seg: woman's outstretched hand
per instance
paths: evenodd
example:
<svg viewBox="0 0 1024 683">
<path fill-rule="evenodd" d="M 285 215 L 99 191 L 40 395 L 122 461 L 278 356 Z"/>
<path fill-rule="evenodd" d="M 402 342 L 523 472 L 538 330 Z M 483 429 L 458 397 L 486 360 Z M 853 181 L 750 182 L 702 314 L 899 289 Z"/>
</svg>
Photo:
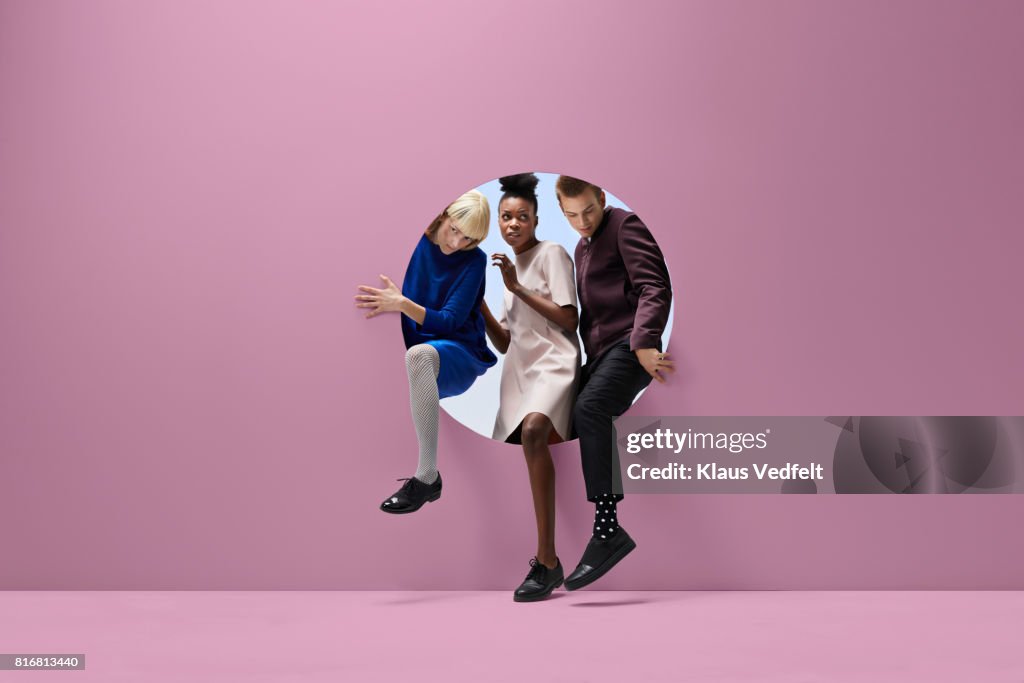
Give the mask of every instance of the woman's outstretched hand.
<svg viewBox="0 0 1024 683">
<path fill-rule="evenodd" d="M 379 289 L 363 285 L 358 286 L 359 290 L 367 293 L 355 296 L 356 307 L 374 309 L 366 313 L 366 318 L 371 318 L 381 313 L 388 312 L 401 312 L 402 303 L 405 299 L 400 290 L 390 278 L 381 273 L 380 277 L 385 286 Z"/>
<path fill-rule="evenodd" d="M 520 285 L 517 275 L 516 266 L 505 254 L 499 253 L 491 254 L 492 264 L 498 267 L 501 273 L 506 288 L 512 293 L 516 293 Z"/>
</svg>

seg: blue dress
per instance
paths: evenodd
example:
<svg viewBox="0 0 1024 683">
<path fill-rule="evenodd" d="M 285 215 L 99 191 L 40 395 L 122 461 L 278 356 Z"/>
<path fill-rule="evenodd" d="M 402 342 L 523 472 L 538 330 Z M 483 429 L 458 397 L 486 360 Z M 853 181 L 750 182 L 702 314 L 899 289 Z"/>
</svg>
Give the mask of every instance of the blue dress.
<svg viewBox="0 0 1024 683">
<path fill-rule="evenodd" d="M 404 314 L 400 317 L 406 348 L 419 344 L 431 344 L 441 357 L 438 384 L 440 399 L 464 393 L 480 375 L 496 364 L 497 359 L 486 344 L 484 319 L 480 309 L 485 287 L 486 256 L 480 248 L 445 255 L 437 245 L 424 235 L 415 249 L 406 272 L 402 288 L 403 295 L 427 309 L 422 326 Z"/>
</svg>

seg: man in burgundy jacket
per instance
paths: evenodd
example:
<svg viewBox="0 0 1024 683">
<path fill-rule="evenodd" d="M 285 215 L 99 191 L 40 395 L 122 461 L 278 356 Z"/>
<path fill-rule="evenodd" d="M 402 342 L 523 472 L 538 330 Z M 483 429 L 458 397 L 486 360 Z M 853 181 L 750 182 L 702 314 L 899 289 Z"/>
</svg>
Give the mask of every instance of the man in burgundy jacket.
<svg viewBox="0 0 1024 683">
<path fill-rule="evenodd" d="M 627 410 L 638 393 L 654 379 L 663 384 L 666 372 L 674 372 L 674 365 L 661 350 L 661 338 L 667 323 L 671 301 L 671 285 L 664 257 L 646 226 L 636 215 L 619 208 L 605 208 L 605 194 L 598 186 L 567 176 L 560 176 L 555 186 L 561 210 L 581 238 L 575 250 L 576 280 L 581 310 L 580 331 L 587 357 L 573 414 L 574 427 L 579 439 L 588 500 L 597 506 L 593 534 L 579 564 L 565 581 L 567 590 L 580 589 L 598 579 L 635 548 L 635 543 L 617 521 L 616 502 L 622 499 L 621 486 L 614 488 L 616 460 L 613 456 L 612 420 Z"/>
</svg>

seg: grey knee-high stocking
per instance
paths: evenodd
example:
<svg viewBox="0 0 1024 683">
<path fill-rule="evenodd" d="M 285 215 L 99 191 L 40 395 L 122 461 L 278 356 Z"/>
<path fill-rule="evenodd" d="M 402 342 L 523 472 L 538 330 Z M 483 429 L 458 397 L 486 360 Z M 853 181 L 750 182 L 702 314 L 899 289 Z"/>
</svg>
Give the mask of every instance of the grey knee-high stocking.
<svg viewBox="0 0 1024 683">
<path fill-rule="evenodd" d="M 406 363 L 409 381 L 411 412 L 419 444 L 419 462 L 415 477 L 425 483 L 433 483 L 437 477 L 437 454 L 439 411 L 439 394 L 437 382 L 440 366 L 440 359 L 437 350 L 429 344 L 418 344 L 407 350 Z"/>
</svg>

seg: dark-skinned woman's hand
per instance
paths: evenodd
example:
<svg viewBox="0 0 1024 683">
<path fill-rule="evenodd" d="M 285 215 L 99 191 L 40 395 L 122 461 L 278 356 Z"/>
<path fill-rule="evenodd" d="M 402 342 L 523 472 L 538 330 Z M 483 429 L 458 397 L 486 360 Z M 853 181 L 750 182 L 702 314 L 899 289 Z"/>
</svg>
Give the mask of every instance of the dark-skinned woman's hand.
<svg viewBox="0 0 1024 683">
<path fill-rule="evenodd" d="M 498 267 L 501 273 L 506 288 L 513 293 L 517 293 L 521 285 L 518 280 L 515 264 L 504 254 L 499 253 L 491 254 L 492 264 Z"/>
</svg>

